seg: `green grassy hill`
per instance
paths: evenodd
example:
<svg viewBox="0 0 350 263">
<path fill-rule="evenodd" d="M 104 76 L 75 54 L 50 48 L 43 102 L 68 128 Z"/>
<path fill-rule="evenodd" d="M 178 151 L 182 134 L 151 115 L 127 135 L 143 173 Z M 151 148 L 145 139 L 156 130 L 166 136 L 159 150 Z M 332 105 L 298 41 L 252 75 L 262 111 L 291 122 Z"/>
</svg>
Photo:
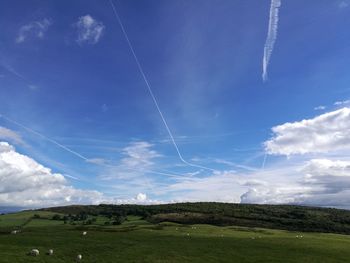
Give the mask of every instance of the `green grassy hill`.
<svg viewBox="0 0 350 263">
<path fill-rule="evenodd" d="M 143 205 L 109 205 L 87 206 L 74 206 L 58 207 L 43 209 L 45 211 L 66 214 L 75 214 L 102 215 L 113 216 L 138 215 L 153 223 L 157 223 L 165 221 L 174 222 L 185 224 L 210 224 L 220 226 L 227 226 L 232 225 L 252 227 L 259 227 L 290 230 L 297 231 L 320 232 L 326 232 L 346 234 L 350 234 L 350 211 L 337 209 L 282 205 L 260 205 L 203 202 L 199 203 L 184 203 L 141 206 Z"/>
</svg>

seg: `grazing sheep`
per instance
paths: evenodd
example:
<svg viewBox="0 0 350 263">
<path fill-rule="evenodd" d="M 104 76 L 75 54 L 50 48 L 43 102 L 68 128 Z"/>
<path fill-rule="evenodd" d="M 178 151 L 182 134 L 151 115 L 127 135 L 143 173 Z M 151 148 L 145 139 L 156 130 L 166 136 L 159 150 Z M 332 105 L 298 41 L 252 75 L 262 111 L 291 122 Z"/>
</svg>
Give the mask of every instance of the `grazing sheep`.
<svg viewBox="0 0 350 263">
<path fill-rule="evenodd" d="M 85 230 L 82 234 L 83 236 L 87 235 L 87 232 Z"/>
<path fill-rule="evenodd" d="M 52 254 L 53 256 L 53 249 L 49 249 L 47 254 L 51 256 Z"/>
<path fill-rule="evenodd" d="M 82 255 L 80 253 L 78 256 L 77 254 L 76 261 L 81 261 L 82 259 Z"/>
<path fill-rule="evenodd" d="M 12 232 L 11 230 L 11 234 L 17 234 L 19 232 L 17 230 L 13 230 Z"/>
<path fill-rule="evenodd" d="M 30 251 L 30 255 L 35 256 L 39 256 L 40 253 L 38 249 L 33 249 Z"/>
</svg>

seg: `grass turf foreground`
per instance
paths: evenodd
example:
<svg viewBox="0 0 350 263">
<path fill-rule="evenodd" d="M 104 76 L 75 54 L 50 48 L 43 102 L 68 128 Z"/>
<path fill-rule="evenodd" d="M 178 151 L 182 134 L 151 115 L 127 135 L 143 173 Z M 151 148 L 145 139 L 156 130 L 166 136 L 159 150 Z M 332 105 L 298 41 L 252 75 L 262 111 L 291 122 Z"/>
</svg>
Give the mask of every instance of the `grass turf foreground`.
<svg viewBox="0 0 350 263">
<path fill-rule="evenodd" d="M 112 226 L 94 225 L 87 226 L 75 225 L 66 225 L 62 222 L 49 219 L 52 215 L 48 212 L 39 212 L 41 219 L 33 218 L 34 212 L 21 212 L 19 213 L 0 216 L 0 262 L 6 263 L 55 262 L 69 263 L 74 262 L 78 254 L 82 254 L 84 259 L 80 262 L 112 263 L 119 262 L 242 262 L 309 262 L 349 262 L 350 254 L 350 236 L 335 234 L 309 233 L 294 232 L 256 228 L 228 226 L 224 227 L 200 224 L 196 225 L 183 225 L 172 223 L 151 224 L 140 219 L 140 217 L 131 216 L 121 225 Z M 38 248 L 41 256 L 35 257 L 26 255 L 33 248 Z M 21 232 L 17 234 L 10 234 L 10 231 L 21 226 Z M 51 256 L 44 254 L 51 248 L 55 253 Z M 87 236 L 82 235 L 82 231 L 87 231 Z"/>
</svg>

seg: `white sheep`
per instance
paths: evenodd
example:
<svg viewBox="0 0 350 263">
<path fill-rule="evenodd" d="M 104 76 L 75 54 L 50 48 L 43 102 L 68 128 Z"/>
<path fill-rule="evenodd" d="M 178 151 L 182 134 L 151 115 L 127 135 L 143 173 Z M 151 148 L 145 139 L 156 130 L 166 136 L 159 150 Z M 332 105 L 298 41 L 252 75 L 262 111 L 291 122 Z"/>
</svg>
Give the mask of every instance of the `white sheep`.
<svg viewBox="0 0 350 263">
<path fill-rule="evenodd" d="M 51 256 L 52 254 L 53 256 L 53 249 L 49 249 L 47 254 Z"/>
<path fill-rule="evenodd" d="M 17 234 L 18 231 L 17 230 L 13 230 L 12 232 L 11 230 L 11 234 Z"/>
<path fill-rule="evenodd" d="M 33 249 L 30 251 L 30 255 L 35 256 L 39 256 L 40 253 L 38 249 Z"/>
<path fill-rule="evenodd" d="M 81 261 L 82 259 L 82 255 L 80 254 L 78 254 L 76 258 L 76 261 Z"/>
<path fill-rule="evenodd" d="M 85 231 L 81 234 L 84 236 L 87 235 L 87 231 Z"/>
</svg>

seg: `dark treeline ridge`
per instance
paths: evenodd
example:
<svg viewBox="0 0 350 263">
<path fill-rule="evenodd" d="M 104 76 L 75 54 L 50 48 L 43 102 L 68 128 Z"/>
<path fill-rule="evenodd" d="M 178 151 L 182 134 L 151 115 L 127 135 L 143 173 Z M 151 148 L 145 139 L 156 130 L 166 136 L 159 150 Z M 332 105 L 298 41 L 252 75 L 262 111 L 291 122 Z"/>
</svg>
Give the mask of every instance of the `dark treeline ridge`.
<svg viewBox="0 0 350 263">
<path fill-rule="evenodd" d="M 257 227 L 280 229 L 295 231 L 318 232 L 328 232 L 346 234 L 350 234 L 350 211 L 332 208 L 323 208 L 288 205 L 268 205 L 240 204 L 209 202 L 200 202 L 196 203 L 183 203 L 152 205 L 111 205 L 107 204 L 95 205 L 78 205 L 47 208 L 41 210 L 65 214 L 86 214 L 94 216 L 102 215 L 107 216 L 117 216 L 138 215 L 153 223 L 168 222 L 174 222 L 184 224 L 209 224 L 221 226 L 236 225 L 236 226 Z"/>
</svg>

